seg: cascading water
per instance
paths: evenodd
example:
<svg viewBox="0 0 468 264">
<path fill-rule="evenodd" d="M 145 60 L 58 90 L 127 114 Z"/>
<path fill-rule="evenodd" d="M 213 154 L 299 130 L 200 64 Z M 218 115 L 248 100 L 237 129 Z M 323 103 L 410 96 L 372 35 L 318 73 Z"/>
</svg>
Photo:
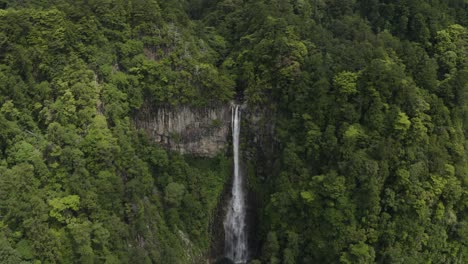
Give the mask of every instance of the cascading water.
<svg viewBox="0 0 468 264">
<path fill-rule="evenodd" d="M 232 197 L 229 203 L 228 211 L 224 222 L 225 240 L 225 256 L 237 264 L 243 264 L 247 262 L 248 255 L 246 225 L 246 211 L 244 190 L 243 181 L 243 177 L 239 167 L 239 141 L 240 127 L 241 113 L 239 105 L 235 105 L 232 110 L 232 129 L 233 145 L 234 167 L 234 173 L 232 189 Z"/>
</svg>

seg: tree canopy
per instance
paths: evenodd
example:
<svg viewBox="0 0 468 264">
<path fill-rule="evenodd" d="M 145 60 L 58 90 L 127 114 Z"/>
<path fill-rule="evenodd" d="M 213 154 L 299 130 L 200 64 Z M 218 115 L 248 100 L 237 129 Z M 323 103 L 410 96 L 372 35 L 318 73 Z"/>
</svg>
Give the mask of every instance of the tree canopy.
<svg viewBox="0 0 468 264">
<path fill-rule="evenodd" d="M 369 0 L 179 0 L 98 1 L 44 0 L 25 1 L 0 0 L 0 263 L 202 263 L 209 255 L 215 212 L 231 172 L 229 156 L 222 153 L 211 159 L 183 156 L 163 149 L 134 127 L 132 119 L 143 106 L 190 106 L 204 107 L 241 99 L 250 107 L 270 112 L 275 147 L 243 145 L 249 189 L 254 195 L 258 228 L 254 234 L 255 248 L 251 253 L 252 263 L 468 263 L 467 185 L 468 181 L 468 4 L 463 0 L 425 0 L 403 1 Z"/>
</svg>

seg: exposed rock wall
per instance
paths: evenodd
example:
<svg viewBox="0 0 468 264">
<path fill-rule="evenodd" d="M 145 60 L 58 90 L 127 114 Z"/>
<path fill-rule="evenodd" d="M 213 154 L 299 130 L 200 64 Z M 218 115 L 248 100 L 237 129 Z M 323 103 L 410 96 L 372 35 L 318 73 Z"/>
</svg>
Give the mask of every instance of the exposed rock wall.
<svg viewBox="0 0 468 264">
<path fill-rule="evenodd" d="M 212 157 L 223 151 L 230 154 L 231 130 L 231 104 L 228 103 L 224 105 L 202 108 L 183 106 L 173 107 L 169 106 L 151 107 L 147 106 L 140 109 L 133 120 L 136 127 L 143 130 L 157 143 L 167 148 L 181 153 L 207 157 Z M 241 142 L 244 143 L 242 149 L 243 170 L 247 178 L 249 189 L 247 215 L 249 230 L 249 245 L 252 256 L 258 255 L 259 247 L 258 235 L 259 225 L 257 221 L 257 208 L 263 206 L 261 197 L 257 197 L 256 193 L 261 193 L 258 188 L 262 187 L 261 183 L 268 179 L 268 175 L 272 175 L 277 167 L 278 158 L 275 154 L 279 146 L 274 134 L 276 122 L 276 110 L 243 105 L 242 109 Z M 223 222 L 226 211 L 225 207 L 230 196 L 231 182 L 227 181 L 223 195 L 220 200 L 210 227 L 212 238 L 211 251 L 207 253 L 211 263 L 222 258 L 224 247 L 224 235 Z"/>
<path fill-rule="evenodd" d="M 164 107 L 143 107 L 139 112 L 134 119 L 135 126 L 139 129 L 143 129 L 156 143 L 160 144 L 169 149 L 177 151 L 183 154 L 190 154 L 199 156 L 212 157 L 224 150 L 227 145 L 230 134 L 231 112 L 229 103 L 221 106 L 200 108 L 185 106 L 172 107 L 168 106 Z"/>
</svg>

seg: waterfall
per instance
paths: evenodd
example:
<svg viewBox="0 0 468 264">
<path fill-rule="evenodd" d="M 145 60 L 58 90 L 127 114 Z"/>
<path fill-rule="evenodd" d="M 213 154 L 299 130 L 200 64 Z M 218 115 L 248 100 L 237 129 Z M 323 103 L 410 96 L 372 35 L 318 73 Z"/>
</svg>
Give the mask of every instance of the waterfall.
<svg viewBox="0 0 468 264">
<path fill-rule="evenodd" d="M 244 190 L 243 181 L 243 177 L 239 167 L 239 141 L 240 127 L 241 113 L 239 105 L 235 105 L 232 110 L 232 128 L 233 148 L 234 168 L 234 172 L 232 188 L 232 197 L 229 203 L 227 215 L 224 221 L 225 241 L 225 256 L 237 264 L 243 264 L 247 262 L 248 252 L 247 248 L 246 217 L 246 210 Z"/>
</svg>

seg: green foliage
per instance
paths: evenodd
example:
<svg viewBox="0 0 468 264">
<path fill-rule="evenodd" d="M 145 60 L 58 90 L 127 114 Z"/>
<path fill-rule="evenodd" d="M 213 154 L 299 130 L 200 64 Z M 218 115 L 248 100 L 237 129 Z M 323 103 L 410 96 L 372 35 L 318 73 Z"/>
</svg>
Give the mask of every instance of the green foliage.
<svg viewBox="0 0 468 264">
<path fill-rule="evenodd" d="M 58 221 L 62 222 L 66 220 L 66 217 L 62 214 L 66 214 L 69 209 L 72 211 L 78 211 L 79 207 L 79 203 L 80 197 L 76 195 L 71 195 L 61 198 L 55 198 L 51 200 L 48 202 L 49 204 L 52 208 L 50 212 L 50 216 L 54 218 Z"/>
<path fill-rule="evenodd" d="M 347 94 L 353 94 L 357 93 L 356 82 L 358 76 L 356 73 L 348 72 L 345 71 L 340 73 L 334 77 L 333 81 L 335 86 L 338 88 L 340 93 Z"/>
<path fill-rule="evenodd" d="M 132 113 L 144 104 L 180 104 L 203 105 L 228 101 L 233 97 L 234 83 L 230 75 L 218 66 L 221 51 L 213 49 L 226 49 L 223 37 L 198 34 L 198 22 L 190 21 L 184 10 L 154 1 L 110 2 L 31 1 L 27 2 L 3 1 L 0 5 L 0 122 L 0 235 L 3 251 L 0 257 L 2 263 L 130 263 L 184 263 L 198 259 L 209 247 L 209 225 L 227 176 L 227 162 L 220 158 L 210 163 L 206 171 L 190 172 L 196 165 L 188 165 L 185 157 L 170 158 L 171 154 L 149 143 L 133 127 L 130 121 Z M 176 173 L 173 167 L 184 166 L 184 171 Z M 172 219 L 180 224 L 174 225 Z"/>
<path fill-rule="evenodd" d="M 466 246 L 454 232 L 450 231 L 452 224 L 462 225 L 465 221 L 459 218 L 466 207 L 458 187 L 463 188 L 466 168 L 465 126 L 464 93 L 467 81 L 458 74 L 466 71 L 466 10 L 464 1 L 398 1 L 352 1 L 256 1 L 227 5 L 225 1 L 204 15 L 204 22 L 216 28 L 232 48 L 224 62 L 229 67 L 249 104 L 272 110 L 276 139 L 279 146 L 276 153 L 266 157 L 258 154 L 248 161 L 261 167 L 256 172 L 256 187 L 261 225 L 259 235 L 262 251 L 258 258 L 267 263 L 386 263 L 457 262 L 465 258 L 462 248 Z M 289 243 L 291 232 L 298 235 L 298 246 L 292 247 Z M 449 189 L 455 195 L 445 199 Z"/>
<path fill-rule="evenodd" d="M 359 125 L 350 125 L 346 131 L 345 130 L 344 137 L 346 139 L 352 139 L 362 137 L 364 133 Z"/>
<path fill-rule="evenodd" d="M 364 243 L 360 242 L 359 244 L 355 244 L 350 246 L 350 250 L 349 253 L 344 253 L 340 258 L 340 262 L 343 263 L 374 263 L 375 261 L 375 253 L 372 247 Z"/>
<path fill-rule="evenodd" d="M 277 233 L 272 232 L 268 233 L 268 234 L 266 242 L 264 243 L 264 247 L 262 251 L 262 254 L 264 258 L 264 262 L 269 263 L 280 263 L 279 257 L 279 253 L 280 247 L 276 234 Z"/>
<path fill-rule="evenodd" d="M 180 204 L 185 192 L 185 186 L 181 184 L 177 183 L 170 183 L 166 186 L 165 191 L 165 199 L 166 201 L 169 205 L 178 207 Z"/>
<path fill-rule="evenodd" d="M 408 130 L 411 125 L 411 123 L 407 115 L 403 112 L 398 112 L 394 126 L 395 129 L 403 132 Z"/>
<path fill-rule="evenodd" d="M 21 259 L 19 253 L 13 249 L 7 239 L 2 234 L 0 237 L 0 259 L 1 263 L 10 264 L 20 263 Z"/>
<path fill-rule="evenodd" d="M 268 130 L 274 133 L 274 147 L 265 152 L 262 145 L 249 146 L 258 154 L 244 153 L 251 173 L 249 184 L 255 187 L 255 201 L 260 227 L 254 237 L 259 253 L 251 263 L 422 263 L 465 263 L 467 254 L 466 196 L 468 107 L 467 14 L 466 1 L 414 0 L 410 1 L 355 0 L 295 1 L 174 1 L 16 1 L 0 0 L 0 263 L 202 263 L 211 245 L 210 231 L 222 192 L 231 170 L 230 160 L 222 156 L 211 159 L 183 156 L 163 150 L 133 128 L 132 119 L 135 113 L 148 106 L 186 105 L 207 106 L 226 103 L 235 97 L 247 101 L 249 109 L 262 108 L 269 113 Z"/>
</svg>

